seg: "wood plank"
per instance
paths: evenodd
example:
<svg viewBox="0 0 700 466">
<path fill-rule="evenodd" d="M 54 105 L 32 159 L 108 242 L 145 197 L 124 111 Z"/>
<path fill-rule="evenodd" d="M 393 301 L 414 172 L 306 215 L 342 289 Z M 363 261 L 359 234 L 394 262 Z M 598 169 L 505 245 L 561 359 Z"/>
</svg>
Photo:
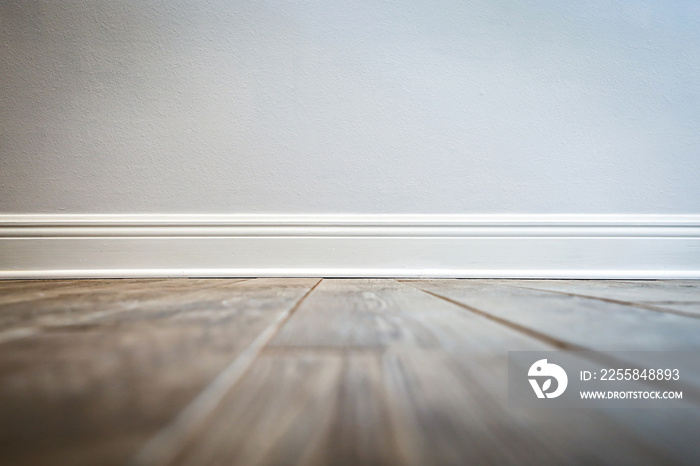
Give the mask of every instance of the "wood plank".
<svg viewBox="0 0 700 466">
<path fill-rule="evenodd" d="M 487 319 L 474 315 L 455 305 L 393 280 L 375 279 L 326 279 L 316 288 L 311 296 L 301 304 L 294 314 L 270 343 L 268 347 L 303 348 L 384 348 L 400 346 L 411 348 L 440 349 L 458 348 L 489 357 L 496 351 L 502 351 L 506 348 L 516 350 L 519 345 L 525 348 L 531 347 L 532 339 L 521 332 L 500 330 L 493 333 L 493 323 Z M 546 344 L 553 344 L 554 338 Z"/>
<path fill-rule="evenodd" d="M 68 298 L 78 295 L 115 294 L 122 291 L 132 290 L 165 289 L 192 288 L 200 286 L 212 286 L 217 279 L 85 279 L 80 280 L 25 280 L 21 287 L 15 286 L 0 291 L 0 306 L 28 301 L 38 301 L 64 297 Z"/>
<path fill-rule="evenodd" d="M 577 296 L 500 285 L 486 280 L 422 280 L 406 282 L 412 286 L 450 299 L 493 316 L 580 348 L 596 350 L 623 351 L 700 350 L 700 319 L 653 311 L 641 308 Z"/>
<path fill-rule="evenodd" d="M 109 288 L 120 285 L 137 283 L 139 284 L 160 282 L 164 279 L 88 279 L 72 280 L 57 279 L 55 280 L 30 280 L 0 281 L 0 304 L 4 304 L 19 301 L 40 298 L 57 295 L 63 293 L 69 293 L 74 289 L 78 292 L 87 292 L 105 287 Z"/>
<path fill-rule="evenodd" d="M 178 308 L 187 303 L 219 299 L 217 293 L 223 298 L 227 297 L 226 287 L 243 280 L 178 280 L 155 281 L 109 281 L 97 286 L 93 284 L 62 287 L 55 293 L 48 289 L 45 296 L 38 296 L 34 299 L 15 300 L 0 305 L 0 341 L 7 340 L 6 336 L 23 332 L 36 333 L 43 327 L 52 327 L 66 325 L 81 325 L 91 323 L 112 314 L 126 312 L 137 309 L 141 311 L 150 306 L 155 306 L 158 310 L 173 304 Z"/>
<path fill-rule="evenodd" d="M 20 290 L 19 295 L 0 306 L 0 343 L 38 334 L 45 329 L 69 325 L 89 325 L 112 314 L 126 313 L 136 310 L 142 310 L 149 305 L 163 306 L 168 300 L 184 304 L 189 301 L 202 299 L 201 290 L 216 287 L 221 292 L 225 292 L 224 288 L 243 279 L 217 281 L 213 280 L 138 280 L 105 280 L 95 284 L 93 280 L 86 280 L 87 284 L 77 280 L 55 286 L 43 285 L 29 293 Z"/>
<path fill-rule="evenodd" d="M 651 309 L 676 311 L 700 317 L 700 281 L 657 280 L 618 281 L 583 280 L 504 280 L 499 282 L 506 285 L 567 293 L 571 294 L 632 303 Z"/>
<path fill-rule="evenodd" d="M 414 465 L 434 464 L 447 465 L 478 464 L 691 464 L 699 452 L 687 430 L 700 428 L 700 422 L 692 407 L 675 417 L 665 413 L 636 410 L 517 409 L 509 407 L 500 393 L 507 384 L 505 361 L 495 360 L 496 366 L 472 364 L 468 353 L 459 358 L 433 353 L 388 350 L 384 360 L 385 384 L 392 417 L 392 423 L 402 456 L 401 464 Z"/>
<path fill-rule="evenodd" d="M 507 351 L 512 350 L 547 351 L 555 348 L 548 343 L 410 287 L 388 280 L 324 280 L 288 320 L 266 351 L 195 436 L 180 450 L 176 464 L 243 464 L 250 465 L 295 464 L 307 465 L 344 463 L 346 458 L 365 458 L 365 464 L 426 464 L 588 462 L 592 463 L 621 462 L 643 464 L 679 461 L 698 454 L 700 450 L 681 433 L 700 426 L 699 417 L 682 413 L 677 417 L 643 413 L 651 422 L 641 423 L 634 409 L 623 413 L 582 410 L 510 410 L 507 406 Z M 355 418 L 342 403 L 349 392 L 354 397 L 348 406 L 362 406 Z"/>
<path fill-rule="evenodd" d="M 391 344 L 402 344 L 420 347 L 434 347 L 439 344 L 434 335 L 407 319 L 401 309 L 410 305 L 411 296 L 404 293 L 405 287 L 392 280 L 371 279 L 335 280 L 326 279 L 314 290 L 313 297 L 304 302 L 271 342 L 269 346 L 362 347 L 385 347 Z"/>
<path fill-rule="evenodd" d="M 37 335 L 3 344 L 0 353 L 0 444 L 4 462 L 11 464 L 123 464 L 143 443 L 166 425 L 218 374 L 251 344 L 263 332 L 305 295 L 317 281 L 313 279 L 280 280 L 263 279 L 236 283 L 218 294 L 216 287 L 186 303 L 165 292 L 159 301 L 149 303 L 139 310 L 125 314 L 114 314 L 91 325 L 70 325 L 54 328 Z M 205 298 L 213 295 L 217 300 Z"/>
<path fill-rule="evenodd" d="M 415 287 L 464 305 L 501 321 L 558 341 L 572 349 L 584 349 L 596 351 L 631 351 L 624 355 L 624 362 L 643 368 L 649 363 L 644 351 L 700 351 L 700 320 L 696 318 L 661 312 L 600 300 L 566 294 L 507 286 L 485 280 L 423 280 L 406 282 Z M 694 368 L 686 368 L 684 380 L 696 397 L 700 397 L 700 376 Z M 684 370 L 682 363 L 678 368 Z"/>
<path fill-rule="evenodd" d="M 471 389 L 466 380 L 456 374 L 452 363 L 429 352 L 401 351 L 385 356 L 364 352 L 344 353 L 302 349 L 289 354 L 266 352 L 195 437 L 190 440 L 171 464 L 294 465 L 394 465 L 512 463 L 524 464 L 550 461 L 571 462 L 626 462 L 637 464 L 669 462 L 678 458 L 658 451 L 651 443 L 642 442 L 631 432 L 621 433 L 616 427 L 584 412 L 532 413 L 514 415 L 492 397 Z"/>
<path fill-rule="evenodd" d="M 350 465 L 396 464 L 396 451 L 390 434 L 387 415 L 381 396 L 379 357 L 370 353 L 347 355 L 336 353 L 310 352 L 301 350 L 288 355 L 281 352 L 267 353 L 259 359 L 245 378 L 225 400 L 202 432 L 187 445 L 173 464 L 224 464 L 236 465 L 327 464 Z"/>
<path fill-rule="evenodd" d="M 486 294 L 494 288 L 511 297 L 498 303 L 505 314 L 483 315 L 417 289 L 391 280 L 324 280 L 299 306 L 256 360 L 258 351 L 279 326 L 279 320 L 317 281 L 278 279 L 188 287 L 173 281 L 138 291 L 122 284 L 110 291 L 100 285 L 92 298 L 68 293 L 61 298 L 74 303 L 62 309 L 58 298 L 47 298 L 46 313 L 32 317 L 41 333 L 0 345 L 0 448 L 3 464 L 123 464 L 130 458 L 138 464 L 362 464 L 569 463 L 692 464 L 700 454 L 700 445 L 694 440 L 700 425 L 696 407 L 671 410 L 518 410 L 507 408 L 507 350 L 550 351 L 569 334 L 547 333 L 539 325 L 527 326 L 529 320 L 506 323 L 510 311 L 529 315 L 539 302 L 552 312 L 576 314 L 580 306 L 586 318 L 609 319 L 610 307 L 589 309 L 589 300 L 558 295 L 568 300 L 556 305 L 530 290 L 518 290 L 531 298 L 516 299 L 512 288 L 472 280 L 470 294 Z M 172 436 L 162 455 L 133 455 L 178 424 L 186 435 Z M 199 417 L 182 416 L 216 385 L 226 389 Z M 644 317 L 665 315 L 642 310 L 646 314 L 633 314 L 640 328 L 654 329 L 660 321 Z M 109 301 L 139 301 L 142 305 L 124 312 L 110 312 Z M 235 378 L 221 376 L 243 359 L 247 361 Z M 551 318 L 539 317 L 531 321 L 547 326 Z M 32 310 L 31 306 L 16 310 L 19 316 Z M 466 281 L 449 281 L 455 287 L 463 287 Z M 102 315 L 89 314 L 104 305 Z"/>
</svg>

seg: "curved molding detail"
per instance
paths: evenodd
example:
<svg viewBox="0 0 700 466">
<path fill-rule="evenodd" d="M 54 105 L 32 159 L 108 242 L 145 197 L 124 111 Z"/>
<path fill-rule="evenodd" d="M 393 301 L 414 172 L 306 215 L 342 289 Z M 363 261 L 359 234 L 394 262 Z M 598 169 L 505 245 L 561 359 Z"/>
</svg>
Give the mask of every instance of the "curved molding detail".
<svg viewBox="0 0 700 466">
<path fill-rule="evenodd" d="M 350 215 L 331 214 L 325 215 L 0 215 L 0 278 L 227 276 L 423 277 L 603 278 L 700 278 L 700 215 Z"/>
</svg>

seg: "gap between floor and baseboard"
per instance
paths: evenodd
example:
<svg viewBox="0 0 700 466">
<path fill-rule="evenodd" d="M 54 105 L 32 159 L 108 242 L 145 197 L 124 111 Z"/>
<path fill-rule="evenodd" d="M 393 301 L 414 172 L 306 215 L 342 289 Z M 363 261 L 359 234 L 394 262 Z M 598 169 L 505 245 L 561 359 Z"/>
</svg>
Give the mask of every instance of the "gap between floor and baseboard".
<svg viewBox="0 0 700 466">
<path fill-rule="evenodd" d="M 341 215 L 182 215 L 0 215 L 0 278 L 137 277 L 167 277 L 186 276 L 209 277 L 315 276 L 319 277 L 612 278 L 658 279 L 665 278 L 700 278 L 700 215 Z"/>
</svg>

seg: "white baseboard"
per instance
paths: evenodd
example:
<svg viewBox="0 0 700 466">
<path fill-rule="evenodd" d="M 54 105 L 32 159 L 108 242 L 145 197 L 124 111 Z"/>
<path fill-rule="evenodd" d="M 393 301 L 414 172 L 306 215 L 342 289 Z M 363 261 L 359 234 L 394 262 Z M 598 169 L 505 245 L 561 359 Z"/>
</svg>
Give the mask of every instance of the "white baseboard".
<svg viewBox="0 0 700 466">
<path fill-rule="evenodd" d="M 639 278 L 700 278 L 700 215 L 266 215 L 0 215 L 0 278 L 127 277 L 252 277 L 275 276 L 360 277 Z"/>
</svg>

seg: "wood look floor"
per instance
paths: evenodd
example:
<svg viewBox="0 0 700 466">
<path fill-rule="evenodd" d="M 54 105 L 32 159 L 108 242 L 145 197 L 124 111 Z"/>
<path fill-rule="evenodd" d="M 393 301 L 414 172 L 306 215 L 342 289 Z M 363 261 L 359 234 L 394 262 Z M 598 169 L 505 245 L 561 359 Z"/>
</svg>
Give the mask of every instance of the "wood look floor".
<svg viewBox="0 0 700 466">
<path fill-rule="evenodd" d="M 700 281 L 249 279 L 104 280 L 0 281 L 0 465 L 423 465 L 518 464 L 700 464 L 700 409 L 691 399 L 684 410 L 509 409 L 507 402 L 507 351 L 518 350 L 592 349 L 597 350 L 700 350 Z"/>
</svg>

